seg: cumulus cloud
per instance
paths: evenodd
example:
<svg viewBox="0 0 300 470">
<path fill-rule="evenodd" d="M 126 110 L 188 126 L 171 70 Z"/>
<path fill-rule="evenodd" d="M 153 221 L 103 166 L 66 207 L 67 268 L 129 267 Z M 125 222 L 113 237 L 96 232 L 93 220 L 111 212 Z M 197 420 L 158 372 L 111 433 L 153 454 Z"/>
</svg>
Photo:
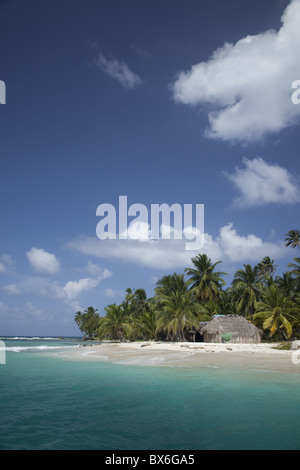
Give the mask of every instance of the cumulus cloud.
<svg viewBox="0 0 300 470">
<path fill-rule="evenodd" d="M 84 291 L 85 291 L 93 289 L 98 286 L 99 282 L 101 282 L 97 279 L 89 278 L 84 278 L 77 281 L 68 281 L 63 288 L 63 290 L 66 294 L 68 299 L 73 299 L 77 297 Z"/>
<path fill-rule="evenodd" d="M 263 33 L 242 38 L 234 44 L 225 43 L 222 47 L 216 50 L 208 61 L 195 64 L 188 72 L 180 72 L 171 86 L 174 98 L 178 102 L 193 106 L 201 104 L 211 105 L 212 109 L 208 114 L 209 127 L 206 131 L 206 136 L 227 141 L 234 141 L 247 142 L 260 139 L 269 133 L 278 131 L 299 121 L 300 113 L 300 107 L 292 104 L 291 99 L 292 91 L 291 87 L 292 83 L 299 75 L 299 67 L 297 59 L 300 47 L 300 0 L 292 0 L 281 18 L 282 26 L 279 31 L 269 30 Z"/>
<path fill-rule="evenodd" d="M 107 75 L 116 80 L 125 88 L 131 90 L 135 88 L 143 83 L 142 79 L 134 72 L 131 70 L 125 62 L 117 60 L 116 58 L 107 59 L 101 51 L 97 55 L 95 62 L 96 66 L 103 70 Z"/>
<path fill-rule="evenodd" d="M 90 290 L 96 288 L 103 279 L 106 279 L 112 276 L 112 272 L 105 268 L 105 269 L 100 268 L 99 266 L 89 261 L 87 265 L 87 270 L 96 277 L 83 278 L 77 281 L 68 281 L 62 289 L 68 299 L 74 299 L 78 297 L 82 292 Z"/>
<path fill-rule="evenodd" d="M 151 238 L 152 231 L 148 223 L 135 221 L 130 224 L 125 239 L 124 232 L 120 233 L 119 237 L 114 234 L 114 239 L 110 238 L 101 239 L 90 237 L 84 237 L 68 242 L 67 247 L 88 255 L 125 262 L 132 262 L 140 266 L 157 267 L 164 269 L 172 268 L 174 266 L 180 266 L 189 261 L 193 253 L 193 250 L 185 248 L 196 245 L 198 251 L 202 245 L 203 237 L 201 232 L 194 227 L 188 227 L 181 231 L 165 224 L 161 224 L 160 229 L 160 233 L 163 238 L 157 239 Z M 210 247 L 210 239 L 206 245 Z"/>
<path fill-rule="evenodd" d="M 48 278 L 37 276 L 25 276 L 20 283 L 20 286 L 15 287 L 21 289 L 25 292 L 34 293 L 42 297 L 49 297 L 58 300 L 67 301 L 72 300 L 80 296 L 84 292 L 93 289 L 98 286 L 101 281 L 109 278 L 112 276 L 112 272 L 105 268 L 103 269 L 93 263 L 88 263 L 86 268 L 91 270 L 94 275 L 93 277 L 88 277 L 77 280 L 71 280 L 63 284 Z M 6 293 L 15 293 L 13 285 L 5 286 Z"/>
<path fill-rule="evenodd" d="M 179 240 L 134 240 L 130 239 L 124 240 L 117 239 L 113 240 L 108 239 L 104 240 L 100 240 L 92 237 L 81 237 L 81 238 L 68 242 L 66 247 L 89 256 L 94 256 L 106 259 L 117 260 L 126 263 L 133 263 L 141 266 L 170 268 L 180 260 L 189 259 L 188 251 L 184 251 L 184 244 Z"/>
<path fill-rule="evenodd" d="M 282 244 L 270 242 L 264 242 L 261 238 L 251 234 L 244 236 L 239 235 L 233 227 L 232 222 L 227 225 L 222 227 L 219 232 L 219 236 L 216 238 L 223 255 L 223 257 L 231 262 L 236 262 L 251 261 L 256 262 L 264 258 L 266 255 L 277 259 L 282 257 L 286 251 Z"/>
<path fill-rule="evenodd" d="M 33 295 L 39 297 L 52 299 L 58 301 L 67 306 L 67 308 L 75 311 L 83 309 L 79 302 L 80 299 L 83 294 L 94 289 L 99 285 L 101 281 L 109 278 L 112 276 L 112 272 L 105 268 L 101 268 L 96 264 L 89 262 L 84 271 L 90 270 L 92 276 L 75 280 L 71 280 L 64 283 L 58 282 L 52 278 L 37 275 L 33 276 L 23 276 L 18 285 L 12 284 L 2 287 L 3 292 L 9 295 L 17 295 L 23 293 Z"/>
<path fill-rule="evenodd" d="M 233 227 L 232 222 L 220 228 L 218 236 L 214 238 L 210 234 L 206 233 L 204 237 L 204 244 L 202 249 L 193 251 L 185 249 L 185 243 L 184 239 L 156 240 L 147 239 L 133 240 L 131 239 L 101 240 L 91 237 L 82 237 L 71 241 L 66 244 L 68 248 L 86 255 L 109 259 L 151 268 L 164 270 L 168 270 L 187 267 L 190 263 L 191 258 L 199 253 L 205 253 L 215 262 L 219 260 L 230 262 L 235 262 L 258 261 L 267 255 L 279 258 L 285 255 L 285 249 L 283 243 L 277 242 L 265 242 L 260 238 L 252 234 L 244 236 L 239 235 Z"/>
<path fill-rule="evenodd" d="M 256 158 L 252 160 L 245 158 L 243 160 L 245 167 L 241 169 L 236 167 L 234 174 L 229 174 L 225 173 L 226 177 L 232 182 L 239 192 L 239 196 L 234 199 L 233 206 L 237 208 L 264 205 L 272 203 L 287 204 L 292 204 L 300 202 L 300 192 L 299 181 L 286 169 L 274 164 L 270 164 L 266 162 L 261 158 Z"/>
<path fill-rule="evenodd" d="M 96 264 L 91 262 L 92 261 L 88 261 L 87 265 L 86 265 L 85 269 L 90 275 L 98 277 L 102 275 L 103 271 L 101 267 L 100 266 Z"/>
<path fill-rule="evenodd" d="M 31 265 L 36 272 L 43 274 L 53 275 L 58 273 L 60 270 L 60 264 L 55 255 L 47 252 L 43 249 L 39 249 L 32 246 L 31 250 L 26 253 L 28 259 Z"/>
</svg>

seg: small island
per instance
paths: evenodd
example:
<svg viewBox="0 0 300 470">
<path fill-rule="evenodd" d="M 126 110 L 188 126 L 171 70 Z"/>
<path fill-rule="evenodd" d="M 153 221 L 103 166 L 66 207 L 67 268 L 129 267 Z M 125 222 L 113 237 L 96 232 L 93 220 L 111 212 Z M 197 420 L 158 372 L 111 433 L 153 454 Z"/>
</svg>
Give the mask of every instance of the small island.
<svg viewBox="0 0 300 470">
<path fill-rule="evenodd" d="M 227 273 L 216 270 L 221 261 L 213 263 L 206 254 L 199 254 L 191 259 L 192 266 L 186 268 L 184 273 L 165 274 L 156 284 L 153 297 L 149 298 L 143 288 L 128 288 L 121 304 L 110 304 L 105 309 L 105 314 L 100 316 L 97 309 L 90 306 L 83 312 L 78 311 L 75 316 L 75 320 L 85 339 L 109 342 L 149 342 L 204 343 L 239 344 L 277 343 L 277 347 L 281 344 L 282 348 L 289 349 L 292 342 L 300 339 L 300 258 L 294 257 L 294 263 L 287 264 L 289 269 L 280 276 L 276 275 L 276 264 L 267 256 L 255 266 L 246 264 L 235 272 L 231 285 L 225 289 L 226 283 L 224 279 Z M 291 230 L 286 236 L 286 246 L 299 247 L 300 234 L 299 230 Z"/>
</svg>

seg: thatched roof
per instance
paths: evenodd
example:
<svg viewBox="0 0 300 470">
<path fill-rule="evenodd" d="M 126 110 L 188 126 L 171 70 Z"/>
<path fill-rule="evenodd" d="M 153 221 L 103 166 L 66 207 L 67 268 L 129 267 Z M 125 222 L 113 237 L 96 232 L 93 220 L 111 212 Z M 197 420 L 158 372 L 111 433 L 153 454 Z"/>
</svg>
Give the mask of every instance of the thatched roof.
<svg viewBox="0 0 300 470">
<path fill-rule="evenodd" d="M 200 333 L 203 337 L 204 342 L 226 342 L 226 341 L 234 343 L 256 343 L 261 341 L 262 331 L 249 322 L 241 315 L 225 315 L 223 316 L 216 316 L 204 326 L 200 328 Z"/>
</svg>

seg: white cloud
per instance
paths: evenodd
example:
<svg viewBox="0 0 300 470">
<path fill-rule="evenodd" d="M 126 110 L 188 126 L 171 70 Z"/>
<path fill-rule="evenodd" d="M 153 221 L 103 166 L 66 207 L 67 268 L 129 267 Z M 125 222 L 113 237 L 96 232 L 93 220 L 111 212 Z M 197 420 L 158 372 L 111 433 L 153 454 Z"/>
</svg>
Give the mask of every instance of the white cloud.
<svg viewBox="0 0 300 470">
<path fill-rule="evenodd" d="M 115 79 L 124 87 L 131 90 L 135 88 L 143 83 L 142 79 L 134 72 L 131 70 L 125 62 L 117 60 L 116 58 L 108 59 L 104 56 L 102 52 L 100 51 L 97 56 L 94 63 L 112 78 Z"/>
<path fill-rule="evenodd" d="M 16 286 L 16 288 L 22 289 L 23 292 L 38 295 L 36 296 L 47 297 L 64 302 L 68 305 L 74 306 L 76 298 L 86 291 L 96 288 L 102 280 L 112 277 L 112 272 L 105 268 L 103 270 L 100 267 L 96 277 L 89 277 L 76 280 L 67 281 L 64 285 L 61 284 L 56 281 L 53 281 L 47 278 L 35 276 L 25 276 L 20 283 L 20 287 Z M 17 294 L 12 285 L 6 287 L 6 293 L 11 294 Z"/>
<path fill-rule="evenodd" d="M 91 276 L 94 276 L 100 280 L 111 277 L 113 273 L 106 268 L 102 268 L 98 265 L 93 263 L 90 261 L 88 261 L 88 262 L 85 269 Z"/>
<path fill-rule="evenodd" d="M 42 274 L 46 274 L 53 275 L 58 273 L 60 269 L 60 262 L 56 259 L 55 255 L 47 252 L 43 249 L 38 249 L 32 246 L 31 250 L 26 253 L 28 259 L 31 265 L 35 271 Z"/>
<path fill-rule="evenodd" d="M 196 64 L 187 72 L 180 72 L 172 86 L 173 96 L 176 101 L 189 105 L 210 104 L 214 108 L 208 115 L 210 127 L 205 134 L 209 137 L 230 141 L 248 142 L 259 139 L 271 132 L 276 132 L 297 122 L 300 116 L 300 106 L 293 105 L 291 101 L 292 90 L 291 85 L 293 81 L 299 77 L 299 63 L 298 59 L 300 46 L 300 0 L 292 0 L 282 16 L 282 26 L 279 31 L 269 30 L 260 34 L 244 37 L 235 44 L 225 43 L 222 47 L 215 51 L 208 61 Z"/>
<path fill-rule="evenodd" d="M 88 290 L 91 290 L 97 287 L 102 280 L 112 277 L 112 272 L 105 268 L 103 269 L 97 265 L 89 261 L 86 268 L 90 274 L 96 277 L 83 278 L 77 281 L 68 281 L 62 289 L 67 298 L 72 300 L 78 297 L 82 293 Z"/>
<path fill-rule="evenodd" d="M 24 293 L 32 294 L 43 297 L 50 297 L 56 299 L 64 299 L 65 295 L 62 290 L 62 288 L 57 281 L 52 281 L 54 280 L 44 277 L 37 276 L 23 276 L 19 282 L 19 286 Z"/>
<path fill-rule="evenodd" d="M 287 204 L 292 204 L 300 202 L 300 188 L 296 180 L 286 169 L 274 164 L 270 164 L 266 162 L 261 158 L 256 158 L 251 161 L 244 157 L 243 162 L 246 167 L 242 169 L 236 168 L 235 173 L 231 174 L 225 173 L 226 177 L 231 181 L 238 190 L 240 194 L 233 202 L 233 207 L 245 207 L 265 205 L 270 203 Z"/>
<path fill-rule="evenodd" d="M 116 260 L 127 263 L 133 263 L 142 266 L 152 267 L 164 269 L 168 269 L 173 267 L 182 265 L 189 260 L 193 252 L 185 250 L 185 240 L 148 240 L 144 239 L 136 240 L 129 239 L 125 240 L 100 240 L 96 238 L 88 237 L 83 237 L 76 240 L 71 241 L 66 245 L 72 249 L 80 252 L 86 255 L 90 255 L 102 258 Z"/>
<path fill-rule="evenodd" d="M 0 262 L 0 273 L 4 273 L 6 270 L 5 265 L 4 264 Z"/>
<path fill-rule="evenodd" d="M 88 278 L 84 278 L 77 281 L 68 281 L 63 288 L 62 288 L 66 295 L 68 299 L 73 299 L 79 296 L 82 292 L 93 289 L 98 286 L 98 285 L 100 281 L 99 279 Z"/>
<path fill-rule="evenodd" d="M 286 250 L 282 242 L 265 242 L 260 238 L 252 234 L 245 236 L 239 235 L 233 227 L 233 224 L 229 223 L 221 228 L 218 236 L 214 239 L 210 234 L 206 233 L 204 239 L 204 245 L 202 249 L 193 251 L 185 249 L 185 242 L 184 238 L 180 240 L 144 240 L 124 240 L 120 239 L 110 240 L 100 240 L 96 238 L 88 237 L 84 237 L 68 242 L 67 247 L 85 255 L 114 260 L 146 267 L 160 269 L 165 271 L 178 268 L 182 269 L 190 265 L 190 261 L 192 257 L 199 253 L 205 253 L 215 262 L 220 260 L 230 262 L 260 261 L 265 256 L 272 256 L 278 258 L 284 256 Z"/>
<path fill-rule="evenodd" d="M 234 228 L 232 222 L 227 225 L 222 227 L 219 232 L 219 236 L 216 238 L 224 257 L 231 262 L 242 262 L 251 261 L 256 262 L 262 259 L 266 256 L 268 256 L 279 259 L 285 254 L 285 248 L 283 244 L 268 242 L 264 242 L 261 238 L 254 235 L 253 233 L 246 236 L 240 236 Z"/>
<path fill-rule="evenodd" d="M 100 268 L 99 266 L 89 261 L 87 265 L 87 268 L 91 274 L 93 274 L 97 277 L 89 277 L 81 279 L 78 281 L 68 281 L 65 285 L 61 290 L 65 295 L 67 300 L 71 300 L 72 301 L 78 297 L 84 292 L 90 290 L 95 289 L 100 283 L 103 279 L 107 279 L 112 276 L 112 272 L 105 268 L 105 269 Z"/>
<path fill-rule="evenodd" d="M 11 284 L 6 285 L 2 287 L 2 289 L 6 294 L 14 296 L 15 295 L 20 295 L 22 293 L 22 289 L 18 286 L 15 284 L 11 283 Z"/>
</svg>

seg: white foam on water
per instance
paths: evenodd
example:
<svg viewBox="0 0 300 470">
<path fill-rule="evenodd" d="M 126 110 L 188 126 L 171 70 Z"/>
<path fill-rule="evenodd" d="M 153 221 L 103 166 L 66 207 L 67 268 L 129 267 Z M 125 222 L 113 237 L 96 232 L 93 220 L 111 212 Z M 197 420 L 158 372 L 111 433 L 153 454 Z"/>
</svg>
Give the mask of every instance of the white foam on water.
<svg viewBox="0 0 300 470">
<path fill-rule="evenodd" d="M 0 347 L 0 351 L 8 351 L 17 352 L 19 353 L 23 351 L 30 350 L 46 350 L 63 349 L 67 349 L 76 348 L 79 346 L 52 346 L 40 345 L 38 346 L 12 346 Z"/>
</svg>

